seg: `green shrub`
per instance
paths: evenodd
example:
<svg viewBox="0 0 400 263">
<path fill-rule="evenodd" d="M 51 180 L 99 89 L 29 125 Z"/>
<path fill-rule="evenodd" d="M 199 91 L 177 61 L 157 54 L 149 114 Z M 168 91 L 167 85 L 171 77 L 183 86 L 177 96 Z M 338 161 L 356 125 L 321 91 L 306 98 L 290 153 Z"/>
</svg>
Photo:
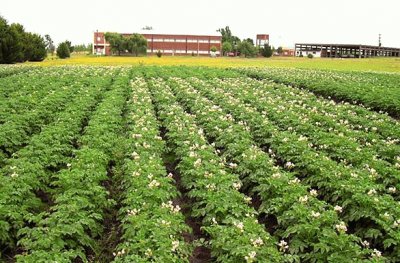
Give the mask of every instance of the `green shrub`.
<svg viewBox="0 0 400 263">
<path fill-rule="evenodd" d="M 313 54 L 310 53 L 306 56 L 311 59 L 314 57 Z"/>
<path fill-rule="evenodd" d="M 162 53 L 161 50 L 157 50 L 156 54 L 158 58 L 159 56 L 159 58 L 162 57 Z"/>
<path fill-rule="evenodd" d="M 57 48 L 57 56 L 62 59 L 69 58 L 70 56 L 70 50 L 68 44 L 65 42 L 62 43 L 61 42 Z"/>
</svg>

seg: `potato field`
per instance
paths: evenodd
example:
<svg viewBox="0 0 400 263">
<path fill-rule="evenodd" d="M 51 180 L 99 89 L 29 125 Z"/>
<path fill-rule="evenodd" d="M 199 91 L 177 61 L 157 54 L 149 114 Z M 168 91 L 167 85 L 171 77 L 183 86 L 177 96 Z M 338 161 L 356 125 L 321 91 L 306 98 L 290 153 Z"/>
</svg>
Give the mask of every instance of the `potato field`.
<svg viewBox="0 0 400 263">
<path fill-rule="evenodd" d="M 69 66 L 44 68 L 30 67 L 0 67 L 0 242 L 0 262 L 172 262 L 233 262 L 400 262 L 400 74 L 327 71 L 303 69 L 258 68 L 234 68 L 226 69 L 167 66 L 109 67 L 101 66 Z"/>
</svg>

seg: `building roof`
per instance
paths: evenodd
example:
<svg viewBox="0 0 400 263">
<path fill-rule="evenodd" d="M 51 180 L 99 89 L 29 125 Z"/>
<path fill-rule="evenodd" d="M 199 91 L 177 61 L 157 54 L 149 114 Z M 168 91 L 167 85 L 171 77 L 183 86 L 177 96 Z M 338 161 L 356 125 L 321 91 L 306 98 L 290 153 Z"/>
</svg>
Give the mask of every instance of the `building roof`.
<svg viewBox="0 0 400 263">
<path fill-rule="evenodd" d="M 344 44 L 320 43 L 296 43 L 295 46 L 299 45 L 318 46 L 334 46 L 339 47 L 356 48 L 360 48 L 360 47 L 364 48 L 368 48 L 379 49 L 377 48 L 383 49 L 400 50 L 400 48 L 386 47 L 380 46 L 382 47 L 370 45 L 356 44 Z"/>
</svg>

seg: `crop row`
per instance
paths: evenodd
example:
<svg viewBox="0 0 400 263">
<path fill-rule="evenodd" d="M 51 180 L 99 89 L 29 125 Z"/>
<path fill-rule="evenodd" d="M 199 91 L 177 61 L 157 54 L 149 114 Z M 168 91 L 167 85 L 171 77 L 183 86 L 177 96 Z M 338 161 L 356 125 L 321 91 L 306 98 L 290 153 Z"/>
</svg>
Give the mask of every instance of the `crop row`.
<svg viewBox="0 0 400 263">
<path fill-rule="evenodd" d="M 6 160 L 6 165 L 1 169 L 0 194 L 0 243 L 5 246 L 13 249 L 16 245 L 16 239 L 18 230 L 22 228 L 27 222 L 31 221 L 33 215 L 42 211 L 47 208 L 48 196 L 44 193 L 51 190 L 48 186 L 55 172 L 66 167 L 73 156 L 73 152 L 76 146 L 74 142 L 78 140 L 82 127 L 90 115 L 93 109 L 102 97 L 105 90 L 109 88 L 110 78 L 106 78 L 101 81 L 97 82 L 83 90 L 75 98 L 69 107 L 59 115 L 57 120 L 52 124 L 47 126 L 38 134 L 32 137 L 29 144 L 15 153 L 13 158 Z"/>
<path fill-rule="evenodd" d="M 54 77 L 44 77 L 46 82 L 43 84 L 43 78 L 32 77 L 34 78 L 23 77 L 16 79 L 6 81 L 2 80 L 2 91 L 11 87 L 16 91 L 8 94 L 0 99 L 0 123 L 2 124 L 13 119 L 13 117 L 27 113 L 36 110 L 37 105 L 41 104 L 42 100 L 50 96 L 63 91 L 60 87 L 70 86 L 74 79 L 52 76 Z"/>
<path fill-rule="evenodd" d="M 32 224 L 21 229 L 18 233 L 20 237 L 19 244 L 24 252 L 16 257 L 18 262 L 48 262 L 52 261 L 63 262 L 69 262 L 78 258 L 84 261 L 88 260 L 85 253 L 92 251 L 96 254 L 97 248 L 97 239 L 103 232 L 103 210 L 110 206 L 111 200 L 108 199 L 108 192 L 101 183 L 108 179 L 108 173 L 111 165 L 118 156 L 123 156 L 123 150 L 121 136 L 124 110 L 129 90 L 128 82 L 129 78 L 129 70 L 122 70 L 112 85 L 111 90 L 104 94 L 104 99 L 98 106 L 88 124 L 80 141 L 81 146 L 79 150 L 75 152 L 75 158 L 61 171 L 53 176 L 51 185 L 55 188 L 52 195 L 53 203 L 48 209 L 32 218 Z"/>
<path fill-rule="evenodd" d="M 28 143 L 32 135 L 40 132 L 43 126 L 47 125 L 54 121 L 57 117 L 57 115 L 61 115 L 64 108 L 68 108 L 77 94 L 81 94 L 85 86 L 78 82 L 76 84 L 63 88 L 59 88 L 57 92 L 52 91 L 36 105 L 34 110 L 22 114 L 8 115 L 7 121 L 0 126 L 0 149 L 9 156 Z M 14 102 L 18 104 L 20 102 Z"/>
<path fill-rule="evenodd" d="M 184 220 L 184 215 L 180 212 L 181 207 L 173 201 L 179 194 L 174 184 L 172 174 L 168 174 L 163 164 L 162 156 L 165 150 L 165 144 L 160 135 L 158 124 L 147 85 L 143 78 L 137 77 L 131 81 L 132 94 L 127 104 L 127 138 L 126 142 L 128 146 L 123 179 L 121 189 L 123 197 L 122 206 L 120 210 L 121 226 L 122 231 L 121 242 L 114 253 L 115 257 L 114 262 L 188 262 L 191 248 L 182 238 L 182 233 L 190 231 Z"/>
<path fill-rule="evenodd" d="M 232 117 L 210 101 L 202 96 L 186 82 L 180 79 L 174 79 L 170 84 L 179 100 L 196 116 L 196 118 L 209 136 L 215 139 L 216 146 L 223 149 L 222 154 L 228 161 L 227 165 L 231 167 L 234 172 L 241 175 L 243 185 L 237 185 L 244 190 L 251 192 L 260 198 L 261 203 L 258 212 L 264 214 L 264 218 L 275 218 L 265 224 L 280 240 L 280 250 L 287 253 L 287 257 L 291 260 L 301 261 L 322 262 L 332 261 L 349 262 L 364 259 L 367 253 L 375 253 L 371 251 L 363 250 L 356 242 L 360 240 L 353 235 L 346 233 L 347 229 L 346 224 L 340 220 L 337 214 L 340 214 L 342 208 L 338 206 L 334 207 L 330 206 L 316 198 L 317 191 L 299 183 L 298 179 L 293 173 L 287 172 L 280 167 L 275 165 L 275 161 L 259 148 L 255 144 L 249 131 L 243 123 L 236 123 Z M 276 221 L 276 226 L 271 222 Z"/>
<path fill-rule="evenodd" d="M 370 176 L 371 180 L 383 185 L 387 189 L 387 193 L 391 194 L 398 200 L 398 193 L 397 191 L 400 187 L 400 169 L 388 162 L 381 159 L 375 151 L 358 143 L 342 133 L 335 134 L 335 132 L 323 129 L 311 120 L 314 113 L 306 110 L 301 112 L 301 107 L 296 107 L 292 100 L 285 100 L 283 92 L 275 91 L 279 95 L 266 94 L 262 88 L 254 88 L 244 82 L 240 85 L 236 85 L 230 81 L 217 81 L 214 82 L 235 96 L 241 96 L 243 102 L 253 106 L 260 112 L 264 113 L 278 126 L 280 130 L 292 130 L 304 136 L 313 148 L 326 154 L 331 158 L 346 165 L 356 173 L 362 173 L 366 176 Z M 238 87 L 246 85 L 246 90 Z M 394 162 L 396 157 L 392 157 Z"/>
<path fill-rule="evenodd" d="M 256 211 L 249 206 L 250 198 L 240 193 L 236 186 L 240 181 L 237 175 L 225 171 L 224 164 L 204 137 L 203 132 L 195 123 L 194 117 L 187 113 L 180 107 L 162 79 L 151 79 L 149 84 L 160 118 L 168 131 L 166 135 L 180 161 L 178 167 L 181 177 L 181 182 L 184 187 L 189 190 L 188 196 L 194 199 L 191 212 L 193 216 L 202 219 L 202 228 L 210 237 L 209 243 L 212 255 L 217 262 L 281 262 L 281 257 L 276 246 L 277 242 L 264 229 L 255 217 Z"/>
<path fill-rule="evenodd" d="M 0 65 L 0 78 L 2 78 L 13 75 L 25 72 L 31 69 L 32 69 L 32 67 L 24 66 L 17 66 L 11 65 L 13 66 L 8 65 L 6 66 L 2 65 L 1 67 Z"/>
<path fill-rule="evenodd" d="M 378 111 L 384 111 L 396 118 L 400 117 L 400 95 L 398 92 L 398 84 L 400 80 L 398 74 L 380 73 L 343 72 L 297 69 L 283 69 L 275 68 L 261 69 L 248 69 L 240 70 L 251 76 L 257 78 L 267 78 L 278 82 L 308 89 L 313 92 L 320 95 L 346 101 L 353 103 L 360 103 L 366 107 L 370 107 Z"/>
<path fill-rule="evenodd" d="M 310 147 L 307 138 L 293 131 L 281 131 L 268 119 L 268 115 L 258 112 L 255 107 L 247 106 L 243 99 L 246 95 L 238 93 L 234 95 L 222 88 L 217 88 L 213 85 L 207 85 L 205 81 L 195 80 L 195 85 L 200 91 L 234 116 L 237 120 L 246 123 L 249 127 L 257 143 L 274 154 L 289 168 L 296 172 L 305 182 L 318 191 L 318 197 L 322 198 L 332 204 L 342 207 L 341 219 L 351 227 L 351 232 L 366 240 L 375 247 L 379 247 L 394 258 L 399 258 L 399 245 L 400 238 L 398 229 L 399 225 L 400 212 L 397 202 L 380 187 L 369 178 L 355 173 L 347 167 L 332 160 L 324 154 Z"/>
</svg>

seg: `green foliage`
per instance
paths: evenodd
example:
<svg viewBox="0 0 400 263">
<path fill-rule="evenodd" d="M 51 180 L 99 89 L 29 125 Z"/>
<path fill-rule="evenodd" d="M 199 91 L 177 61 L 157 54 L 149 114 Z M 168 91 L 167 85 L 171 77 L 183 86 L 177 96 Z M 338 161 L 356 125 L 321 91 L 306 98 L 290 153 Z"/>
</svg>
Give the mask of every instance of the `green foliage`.
<svg viewBox="0 0 400 263">
<path fill-rule="evenodd" d="M 270 45 L 269 44 L 265 44 L 264 47 L 263 46 L 260 50 L 262 56 L 265 57 L 271 57 L 273 53 L 273 51 Z"/>
<path fill-rule="evenodd" d="M 313 54 L 310 53 L 306 56 L 310 59 L 312 59 L 314 57 Z"/>
<path fill-rule="evenodd" d="M 66 40 L 65 42 L 67 45 L 70 53 L 74 52 L 74 47 L 71 42 L 71 41 Z"/>
<path fill-rule="evenodd" d="M 233 51 L 238 51 L 239 49 L 238 47 L 241 41 L 240 40 L 238 37 L 233 35 L 228 25 L 224 28 L 221 28 L 216 31 L 219 32 L 220 32 L 222 37 L 222 45 L 226 44 L 224 43 L 229 43 L 231 46 L 230 51 L 226 51 L 228 52 Z M 229 47 L 230 46 L 226 46 L 227 50 Z"/>
<path fill-rule="evenodd" d="M 41 36 L 37 34 L 27 33 L 26 36 L 27 43 L 24 50 L 25 54 L 25 59 L 29 60 L 30 61 L 42 61 L 46 58 L 47 54 L 46 49 L 46 45 L 44 40 Z"/>
<path fill-rule="evenodd" d="M 144 55 L 147 53 L 147 39 L 140 34 L 133 34 L 128 37 L 124 37 L 122 34 L 114 33 L 107 32 L 106 34 L 105 32 L 105 37 L 106 41 L 110 43 L 111 51 L 115 53 L 116 52 L 119 56 L 123 52 L 127 51 L 135 56 Z"/>
<path fill-rule="evenodd" d="M 55 46 L 53 41 L 50 36 L 51 35 L 46 34 L 45 37 L 45 43 L 47 52 L 51 53 L 52 55 L 55 51 Z"/>
<path fill-rule="evenodd" d="M 126 50 L 131 53 L 135 56 L 144 55 L 147 53 L 147 40 L 143 35 L 139 34 L 133 34 L 127 38 L 125 38 L 123 39 Z"/>
<path fill-rule="evenodd" d="M 231 52 L 233 49 L 233 47 L 231 43 L 229 42 L 224 42 L 222 45 L 222 51 L 224 56 L 228 54 L 227 53 Z"/>
<path fill-rule="evenodd" d="M 255 57 L 257 55 L 257 51 L 256 47 L 249 42 L 247 41 L 242 41 L 238 46 L 238 50 L 240 51 L 241 55 L 245 56 L 247 58 L 251 57 Z"/>
<path fill-rule="evenodd" d="M 159 56 L 159 58 L 162 57 L 162 53 L 161 50 L 157 50 L 156 54 L 158 58 Z"/>
<path fill-rule="evenodd" d="M 254 40 L 251 38 L 246 38 L 248 39 L 244 39 L 243 42 L 247 42 L 254 46 Z"/>
<path fill-rule="evenodd" d="M 33 61 L 42 61 L 46 56 L 45 46 L 44 41 L 39 35 L 31 33 L 25 31 L 24 27 L 20 24 L 15 23 L 10 25 L 8 25 L 6 20 L 0 16 L 0 63 L 6 63 L 8 64 L 18 62 L 23 62 L 28 60 Z"/>
<path fill-rule="evenodd" d="M 239 43 L 240 41 L 240 39 L 236 36 L 233 35 L 229 27 L 229 26 L 224 27 L 226 28 L 221 28 L 216 31 L 219 32 L 220 32 L 222 37 L 222 43 L 228 42 L 232 44 L 235 43 Z"/>
<path fill-rule="evenodd" d="M 215 53 L 216 51 L 217 53 L 217 48 L 214 46 L 213 45 L 210 49 L 210 51 Z"/>
<path fill-rule="evenodd" d="M 282 46 L 279 46 L 276 50 L 276 51 L 280 56 L 283 52 L 283 50 Z"/>
<path fill-rule="evenodd" d="M 81 45 L 74 45 L 73 47 L 73 51 L 79 53 L 83 53 L 84 51 L 84 53 L 88 52 L 91 53 L 92 51 L 92 45 L 94 44 L 87 44 L 89 45 L 83 44 L 79 44 Z"/>
<path fill-rule="evenodd" d="M 62 44 L 61 42 L 57 48 L 57 56 L 62 59 L 69 58 L 70 56 L 70 50 L 67 42 L 62 42 Z"/>
<path fill-rule="evenodd" d="M 210 249 L 213 262 L 400 262 L 400 209 L 399 205 L 400 167 L 399 122 L 387 115 L 355 103 L 339 103 L 330 98 L 333 91 L 382 104 L 385 100 L 373 97 L 385 93 L 395 101 L 399 75 L 391 74 L 340 72 L 271 68 L 224 69 L 184 67 L 68 67 L 46 68 L 7 65 L 0 67 L 1 88 L 0 97 L 0 168 L 0 243 L 3 251 L 21 251 L 12 260 L 18 262 L 80 262 L 97 261 L 98 256 L 108 262 L 190 262 L 196 244 Z M 189 217 L 208 238 L 188 241 L 187 237 L 196 237 L 186 222 Z M 119 225 L 108 232 L 108 214 L 114 214 Z"/>
<path fill-rule="evenodd" d="M 125 51 L 125 42 L 123 37 L 122 34 L 107 32 L 105 34 L 105 39 L 110 45 L 111 51 L 115 53 L 116 52 L 119 54 L 117 55 L 121 55 L 121 52 Z"/>
</svg>

